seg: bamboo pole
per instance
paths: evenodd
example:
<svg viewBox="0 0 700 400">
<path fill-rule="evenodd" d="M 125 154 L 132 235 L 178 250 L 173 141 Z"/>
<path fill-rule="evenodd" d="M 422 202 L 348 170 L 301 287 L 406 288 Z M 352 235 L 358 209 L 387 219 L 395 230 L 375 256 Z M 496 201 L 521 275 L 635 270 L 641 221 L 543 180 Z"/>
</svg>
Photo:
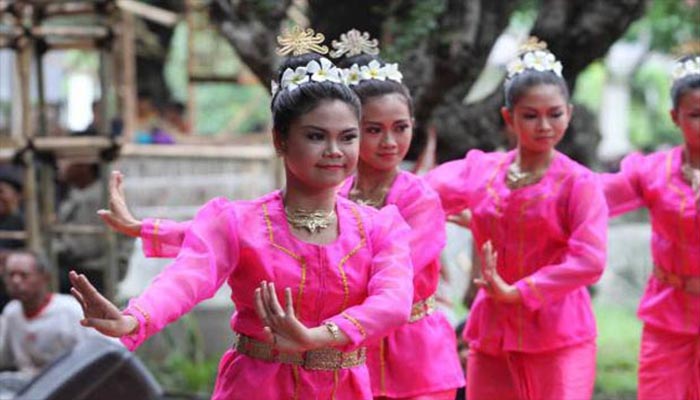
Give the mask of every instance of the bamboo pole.
<svg viewBox="0 0 700 400">
<path fill-rule="evenodd" d="M 191 79 L 195 74 L 194 70 L 195 66 L 193 52 L 194 54 L 195 23 L 194 19 L 195 7 L 193 0 L 185 0 L 185 6 L 187 29 L 187 76 L 188 78 L 187 91 L 186 110 L 188 125 L 193 132 L 196 131 L 196 89 L 195 82 Z"/>
<path fill-rule="evenodd" d="M 134 16 L 127 12 L 121 12 L 122 23 L 121 38 L 122 76 L 121 86 L 119 92 L 122 102 L 122 109 L 123 129 L 122 138 L 125 143 L 132 142 L 135 129 L 136 115 L 136 65 Z"/>
</svg>

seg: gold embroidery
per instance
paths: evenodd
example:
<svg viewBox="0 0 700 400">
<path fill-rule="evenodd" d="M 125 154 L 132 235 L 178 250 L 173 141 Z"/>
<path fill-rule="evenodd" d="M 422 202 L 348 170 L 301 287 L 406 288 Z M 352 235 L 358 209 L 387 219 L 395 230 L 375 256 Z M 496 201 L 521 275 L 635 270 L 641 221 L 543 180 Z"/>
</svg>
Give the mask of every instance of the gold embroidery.
<svg viewBox="0 0 700 400">
<path fill-rule="evenodd" d="M 338 265 L 338 269 L 342 279 L 344 294 L 343 302 L 341 306 L 341 311 L 345 309 L 349 300 L 349 288 L 346 274 L 344 268 L 345 263 L 366 244 L 366 237 L 363 223 L 358 211 L 355 207 L 351 207 L 351 210 L 356 220 L 357 226 L 361 239 L 359 243 L 347 254 L 341 259 Z"/>
<path fill-rule="evenodd" d="M 524 255 L 525 233 L 525 225 L 523 221 L 523 218 L 527 209 L 532 205 L 537 203 L 553 195 L 558 194 L 562 184 L 567 175 L 562 174 L 561 178 L 556 182 L 552 190 L 547 190 L 542 194 L 531 199 L 523 203 L 520 210 L 520 214 L 518 222 L 519 228 L 518 255 L 518 273 L 520 277 L 524 276 Z M 518 304 L 518 347 L 521 351 L 523 347 L 523 331 L 524 321 L 522 304 Z"/>
<path fill-rule="evenodd" d="M 302 311 L 301 302 L 306 280 L 306 275 L 307 267 L 305 258 L 286 248 L 276 243 L 274 237 L 271 221 L 267 207 L 267 204 L 262 204 L 263 212 L 268 231 L 269 240 L 272 246 L 288 255 L 301 264 L 301 275 L 298 293 L 294 306 L 297 317 L 301 319 L 301 309 Z"/>
<path fill-rule="evenodd" d="M 678 215 L 678 219 L 676 224 L 677 230 L 677 236 L 680 241 L 680 246 L 684 249 L 687 245 L 687 239 L 683 232 L 683 215 L 685 211 L 687 203 L 687 199 L 683 190 L 679 187 L 675 185 L 672 179 L 672 171 L 673 151 L 669 151 L 666 160 L 666 181 L 669 188 L 679 196 L 680 200 Z M 687 302 L 683 302 L 685 326 L 688 327 L 692 326 L 692 316 L 691 308 Z M 688 274 L 691 272 L 690 268 L 686 263 L 681 266 L 683 273 Z"/>
<path fill-rule="evenodd" d="M 341 315 L 352 323 L 359 331 L 364 339 L 366 339 L 367 335 L 365 330 L 361 323 L 353 317 L 346 313 L 347 312 L 342 312 Z"/>
<path fill-rule="evenodd" d="M 331 394 L 331 400 L 335 400 L 336 397 L 335 397 L 337 390 L 339 382 L 339 372 L 337 369 L 333 371 L 334 381 L 334 383 Z"/>
<path fill-rule="evenodd" d="M 299 395 L 300 383 L 298 366 L 296 365 L 292 365 L 292 370 L 294 381 L 294 395 L 293 399 L 297 400 L 299 399 Z"/>
<path fill-rule="evenodd" d="M 134 308 L 140 313 L 141 313 L 144 319 L 144 331 L 146 332 L 151 321 L 150 314 L 144 310 L 137 304 L 133 304 L 133 308 Z"/>
<path fill-rule="evenodd" d="M 534 293 L 539 300 L 544 303 L 544 297 L 539 289 L 536 285 L 534 281 L 535 280 L 530 277 L 526 277 L 525 281 Z"/>
<path fill-rule="evenodd" d="M 409 323 L 413 323 L 418 321 L 433 313 L 436 309 L 436 295 L 434 294 L 423 300 L 417 302 L 413 304 L 410 317 L 409 319 Z"/>
<path fill-rule="evenodd" d="M 386 376 L 385 378 L 386 370 L 385 372 L 386 365 L 385 348 L 386 338 L 382 337 L 380 340 L 379 345 L 380 369 L 380 395 L 386 396 Z"/>
<path fill-rule="evenodd" d="M 158 235 L 159 231 L 159 226 L 161 222 L 161 219 L 156 219 L 154 224 L 152 238 L 151 240 L 152 242 L 153 251 L 157 254 L 161 254 L 160 243 Z"/>
</svg>

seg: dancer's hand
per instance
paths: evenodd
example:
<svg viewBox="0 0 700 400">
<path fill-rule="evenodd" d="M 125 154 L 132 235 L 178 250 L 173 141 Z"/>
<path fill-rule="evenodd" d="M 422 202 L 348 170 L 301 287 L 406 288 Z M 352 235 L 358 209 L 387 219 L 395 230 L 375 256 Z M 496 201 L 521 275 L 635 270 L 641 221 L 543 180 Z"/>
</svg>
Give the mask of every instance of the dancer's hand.
<svg viewBox="0 0 700 400">
<path fill-rule="evenodd" d="M 81 325 L 94 328 L 101 333 L 107 336 L 116 337 L 122 337 L 134 331 L 138 326 L 138 322 L 135 317 L 122 314 L 119 309 L 102 295 L 95 288 L 84 275 L 78 274 L 74 271 L 70 271 L 69 276 L 72 286 L 71 293 L 77 300 L 83 309 L 84 317 L 81 321 Z"/>
<path fill-rule="evenodd" d="M 117 171 L 113 171 L 110 178 L 109 187 L 109 210 L 102 209 L 97 212 L 104 222 L 114 230 L 125 235 L 137 238 L 140 234 L 142 226 L 142 222 L 133 217 L 127 206 L 126 199 L 123 188 L 123 175 Z"/>
<path fill-rule="evenodd" d="M 293 352 L 301 352 L 322 347 L 346 344 L 349 340 L 341 331 L 338 339 L 334 338 L 326 327 L 307 328 L 295 316 L 291 288 L 285 288 L 285 307 L 280 306 L 273 283 L 263 281 L 260 286 L 255 292 L 255 301 L 257 313 L 263 322 L 266 341 L 282 351 Z"/>
<path fill-rule="evenodd" d="M 508 303 L 520 303 L 522 300 L 520 292 L 516 287 L 505 282 L 500 276 L 496 268 L 497 264 L 497 254 L 493 249 L 491 242 L 487 241 L 482 248 L 483 261 L 482 268 L 482 278 L 478 278 L 474 280 L 475 284 L 480 287 L 484 288 L 491 297 L 498 301 Z"/>
<path fill-rule="evenodd" d="M 448 215 L 447 217 L 447 221 L 455 224 L 467 229 L 470 229 L 471 224 L 472 220 L 472 214 L 469 209 L 465 209 L 458 214 Z"/>
</svg>

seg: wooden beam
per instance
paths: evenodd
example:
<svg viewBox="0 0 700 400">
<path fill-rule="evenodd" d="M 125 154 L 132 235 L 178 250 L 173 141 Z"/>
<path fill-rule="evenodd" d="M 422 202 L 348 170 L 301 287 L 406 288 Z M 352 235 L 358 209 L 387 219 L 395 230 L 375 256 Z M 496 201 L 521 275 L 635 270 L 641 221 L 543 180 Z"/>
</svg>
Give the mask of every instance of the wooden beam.
<svg viewBox="0 0 700 400">
<path fill-rule="evenodd" d="M 175 158 L 186 157 L 209 158 L 220 158 L 248 160 L 267 160 L 277 157 L 273 147 L 269 145 L 248 145 L 244 146 L 236 145 L 202 145 L 198 144 L 190 145 L 154 145 L 124 144 L 120 152 L 120 156 L 124 157 L 135 156 L 152 157 Z"/>
<path fill-rule="evenodd" d="M 0 239 L 13 240 L 26 240 L 28 236 L 26 232 L 24 231 L 0 231 Z"/>
<path fill-rule="evenodd" d="M 109 33 L 109 29 L 101 26 L 37 26 L 30 29 L 32 36 L 47 38 L 51 36 L 85 38 L 103 38 L 107 37 Z"/>
<path fill-rule="evenodd" d="M 91 14 L 96 13 L 95 3 L 91 2 L 74 2 L 70 3 L 60 3 L 50 4 L 45 7 L 44 12 L 45 16 L 49 17 L 70 15 Z"/>
<path fill-rule="evenodd" d="M 68 224 L 53 224 L 50 229 L 52 233 L 59 234 L 89 235 L 105 234 L 107 230 L 105 226 L 97 225 Z"/>
<path fill-rule="evenodd" d="M 170 27 L 174 26 L 179 20 L 179 14 L 166 10 L 140 2 L 132 0 L 117 0 L 117 7 L 124 11 L 159 24 Z"/>
</svg>

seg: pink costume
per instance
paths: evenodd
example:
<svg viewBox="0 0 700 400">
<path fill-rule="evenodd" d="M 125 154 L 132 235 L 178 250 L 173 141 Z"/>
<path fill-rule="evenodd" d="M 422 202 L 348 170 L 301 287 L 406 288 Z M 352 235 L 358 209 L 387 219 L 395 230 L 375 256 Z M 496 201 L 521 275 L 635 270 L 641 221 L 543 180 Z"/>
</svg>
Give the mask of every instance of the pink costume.
<svg viewBox="0 0 700 400">
<path fill-rule="evenodd" d="M 262 324 L 254 308 L 254 291 L 263 280 L 274 282 L 281 300 L 284 288 L 292 288 L 297 316 L 306 327 L 320 326 L 324 321 L 333 321 L 351 340 L 352 344 L 340 350 L 348 352 L 355 350 L 365 342 L 405 323 L 410 313 L 413 288 L 411 282 L 412 272 L 408 242 L 409 229 L 393 206 L 377 211 L 338 197 L 336 207 L 339 224 L 339 237 L 329 245 L 316 245 L 300 241 L 293 236 L 287 224 L 281 194 L 277 191 L 252 201 L 231 202 L 224 199 L 215 199 L 202 208 L 191 223 L 175 261 L 161 273 L 139 297 L 132 299 L 124 312 L 135 316 L 140 322 L 139 331 L 121 339 L 129 349 L 135 349 L 146 339 L 191 309 L 196 303 L 213 295 L 226 281 L 231 288 L 236 311 L 231 320 L 232 330 L 254 350 L 257 343 L 263 340 Z M 311 370 L 295 364 L 261 359 L 232 349 L 225 353 L 220 363 L 213 399 L 371 399 L 369 376 L 365 365 L 331 370 Z M 271 353 L 281 359 L 286 354 Z"/>
<path fill-rule="evenodd" d="M 473 149 L 464 159 L 443 164 L 427 174 L 426 180 L 439 194 L 446 212 L 449 216 L 468 208 L 473 214 L 471 229 L 478 249 L 490 239 L 497 254 L 497 269 L 502 278 L 520 291 L 523 303 L 515 305 L 496 302 L 483 290 L 479 291 L 472 308 L 464 335 L 471 347 L 467 381 L 467 392 L 470 399 L 490 398 L 493 387 L 512 385 L 508 398 L 533 399 L 591 398 L 594 376 L 596 326 L 586 286 L 595 283 L 602 273 L 606 258 L 607 210 L 602 190 L 596 175 L 557 151 L 546 173 L 538 183 L 512 190 L 506 184 L 506 171 L 517 153 L 487 153 Z M 498 368 L 508 370 L 511 381 L 508 385 L 500 380 Z M 559 372 L 544 383 L 534 378 L 555 370 Z M 488 356 L 497 360 L 499 368 L 483 360 Z"/>
<path fill-rule="evenodd" d="M 639 386 L 638 391 L 640 399 L 700 399 L 700 293 L 691 293 L 674 284 L 673 280 L 700 280 L 700 195 L 693 193 L 691 186 L 684 179 L 681 172 L 682 156 L 682 146 L 645 156 L 635 152 L 623 159 L 620 173 L 601 175 L 611 215 L 617 215 L 644 206 L 649 209 L 652 227 L 652 256 L 656 269 L 650 276 L 637 313 L 645 324 L 640 357 Z"/>
<path fill-rule="evenodd" d="M 464 385 L 464 376 L 458 359 L 455 332 L 442 313 L 434 311 L 434 297 L 439 280 L 440 269 L 439 256 L 445 244 L 445 217 L 437 194 L 424 183 L 422 179 L 408 172 L 402 171 L 396 177 L 386 198 L 386 204 L 394 204 L 411 228 L 410 242 L 412 263 L 414 268 L 412 321 L 368 347 L 368 363 L 374 396 L 384 396 L 392 398 L 415 396 L 456 389 Z M 341 188 L 339 194 L 347 198 L 354 180 L 351 176 Z"/>
</svg>

